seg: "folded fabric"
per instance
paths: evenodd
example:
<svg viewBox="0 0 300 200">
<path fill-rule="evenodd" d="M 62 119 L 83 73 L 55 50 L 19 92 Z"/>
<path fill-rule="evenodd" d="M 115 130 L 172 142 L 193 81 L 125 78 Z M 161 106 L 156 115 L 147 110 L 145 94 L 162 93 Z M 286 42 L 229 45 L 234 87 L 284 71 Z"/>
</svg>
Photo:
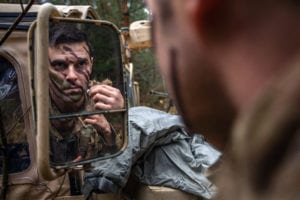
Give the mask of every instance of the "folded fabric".
<svg viewBox="0 0 300 200">
<path fill-rule="evenodd" d="M 141 183 L 148 185 L 154 185 L 165 186 L 179 189 L 198 196 L 210 199 L 216 194 L 216 187 L 204 176 L 204 171 L 216 162 L 222 154 L 205 141 L 204 137 L 199 134 L 188 135 L 183 124 L 181 117 L 177 115 L 173 115 L 154 109 L 146 107 L 134 107 L 129 109 L 129 137 L 128 146 L 124 152 L 116 157 L 100 161 L 93 163 L 94 170 L 85 174 L 83 189 L 83 194 L 88 198 L 92 192 L 109 193 L 115 193 L 125 186 L 130 174 L 133 173 Z"/>
</svg>

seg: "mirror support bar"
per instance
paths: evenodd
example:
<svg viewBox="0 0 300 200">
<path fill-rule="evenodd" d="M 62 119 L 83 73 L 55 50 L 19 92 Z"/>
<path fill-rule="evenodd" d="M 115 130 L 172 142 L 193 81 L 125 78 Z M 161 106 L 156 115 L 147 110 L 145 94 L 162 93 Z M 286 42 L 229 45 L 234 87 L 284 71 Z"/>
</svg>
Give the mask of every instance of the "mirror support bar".
<svg viewBox="0 0 300 200">
<path fill-rule="evenodd" d="M 49 79 L 48 67 L 48 46 L 49 38 L 48 34 L 49 16 L 59 16 L 59 12 L 51 3 L 46 3 L 41 6 L 37 17 L 36 38 L 35 42 L 37 47 L 36 50 L 40 56 L 36 57 L 35 72 L 35 87 L 36 91 L 37 121 L 37 159 L 38 169 L 44 179 L 49 181 L 54 179 L 61 175 L 65 171 L 63 170 L 57 171 L 50 168 L 49 143 L 49 87 L 48 83 Z M 44 43 L 40 41 L 47 41 Z"/>
</svg>

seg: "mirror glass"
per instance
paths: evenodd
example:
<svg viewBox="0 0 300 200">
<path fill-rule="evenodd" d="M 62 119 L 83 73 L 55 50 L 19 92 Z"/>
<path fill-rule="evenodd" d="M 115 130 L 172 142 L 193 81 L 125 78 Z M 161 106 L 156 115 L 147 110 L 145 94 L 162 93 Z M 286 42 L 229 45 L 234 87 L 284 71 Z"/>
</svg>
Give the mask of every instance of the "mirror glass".
<svg viewBox="0 0 300 200">
<path fill-rule="evenodd" d="M 118 30 L 112 24 L 106 23 L 101 23 L 55 20 L 51 20 L 49 24 L 49 45 L 48 49 L 49 61 L 49 84 L 50 114 L 49 118 L 50 126 L 50 160 L 53 165 L 64 165 L 67 163 L 83 163 L 88 160 L 116 154 L 124 147 L 124 136 L 126 133 L 126 109 L 121 52 L 120 37 Z"/>
</svg>

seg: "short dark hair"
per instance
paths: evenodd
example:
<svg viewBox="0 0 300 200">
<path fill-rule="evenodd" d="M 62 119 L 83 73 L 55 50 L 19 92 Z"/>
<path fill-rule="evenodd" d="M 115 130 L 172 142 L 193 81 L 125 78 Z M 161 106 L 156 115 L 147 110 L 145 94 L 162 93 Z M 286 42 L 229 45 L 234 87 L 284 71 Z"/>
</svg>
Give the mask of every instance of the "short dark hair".
<svg viewBox="0 0 300 200">
<path fill-rule="evenodd" d="M 53 47 L 60 44 L 67 44 L 79 42 L 84 42 L 87 44 L 89 51 L 90 56 L 93 57 L 93 52 L 90 43 L 86 34 L 76 26 L 78 24 L 68 23 L 61 23 L 63 22 L 57 23 L 51 23 L 50 21 L 49 30 L 49 47 Z"/>
</svg>

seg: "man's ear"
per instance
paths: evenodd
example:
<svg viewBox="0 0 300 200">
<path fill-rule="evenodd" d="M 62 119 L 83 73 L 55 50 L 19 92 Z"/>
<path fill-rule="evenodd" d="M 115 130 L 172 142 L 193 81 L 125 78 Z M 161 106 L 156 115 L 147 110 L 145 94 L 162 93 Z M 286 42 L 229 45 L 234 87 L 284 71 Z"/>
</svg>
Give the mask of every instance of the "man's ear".
<svg viewBox="0 0 300 200">
<path fill-rule="evenodd" d="M 191 23 L 198 32 L 205 35 L 210 36 L 217 34 L 219 30 L 223 25 L 222 25 L 225 21 L 226 20 L 224 15 L 226 12 L 226 3 L 224 3 L 224 0 L 185 0 L 186 2 L 186 11 L 192 23 Z"/>
</svg>

